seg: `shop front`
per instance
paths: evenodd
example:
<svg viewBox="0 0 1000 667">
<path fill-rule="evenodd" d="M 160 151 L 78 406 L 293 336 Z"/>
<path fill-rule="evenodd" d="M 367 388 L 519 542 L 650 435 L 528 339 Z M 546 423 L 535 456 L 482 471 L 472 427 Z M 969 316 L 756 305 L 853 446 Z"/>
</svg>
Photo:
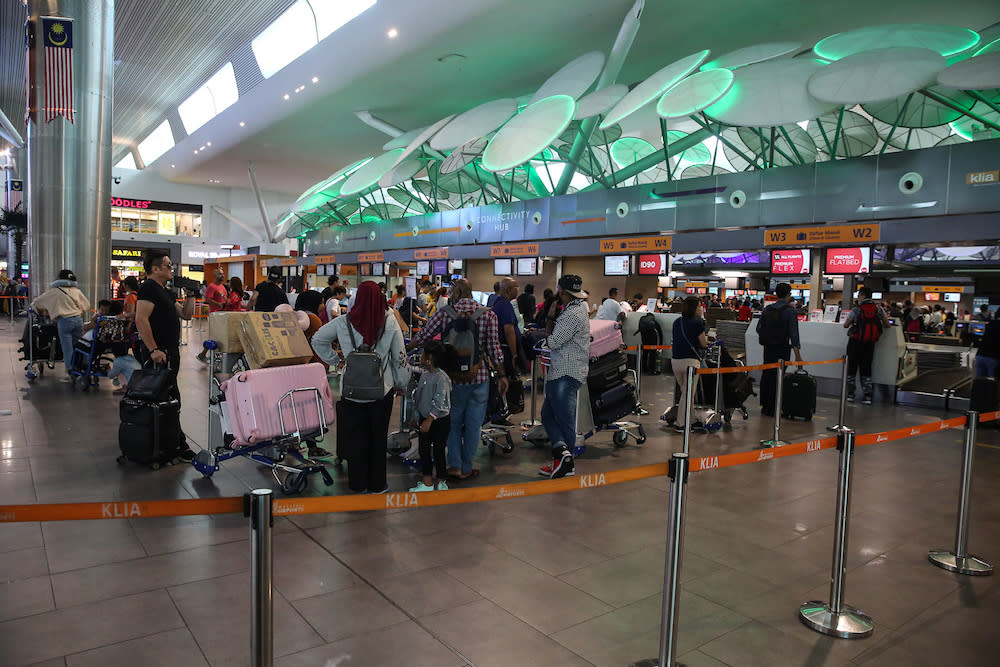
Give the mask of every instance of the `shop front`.
<svg viewBox="0 0 1000 667">
<path fill-rule="evenodd" d="M 168 251 L 173 262 L 179 263 L 181 252 L 180 244 L 149 242 L 144 243 L 133 241 L 126 242 L 112 241 L 110 277 L 111 294 L 112 298 L 118 298 L 119 284 L 125 277 L 134 276 L 141 279 L 144 275 L 144 258 L 147 251 L 153 249 L 162 249 Z"/>
<path fill-rule="evenodd" d="M 201 233 L 203 206 L 198 205 L 119 197 L 111 197 L 112 231 L 131 233 L 156 234 L 173 236 L 177 235 L 193 237 L 200 237 Z"/>
</svg>

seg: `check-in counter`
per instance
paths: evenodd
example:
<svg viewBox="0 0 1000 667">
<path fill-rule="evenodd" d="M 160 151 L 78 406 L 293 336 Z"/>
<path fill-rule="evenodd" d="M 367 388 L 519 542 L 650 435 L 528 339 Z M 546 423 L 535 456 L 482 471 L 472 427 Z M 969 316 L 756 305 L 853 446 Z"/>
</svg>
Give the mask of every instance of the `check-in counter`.
<svg viewBox="0 0 1000 667">
<path fill-rule="evenodd" d="M 622 326 L 623 339 L 626 346 L 637 346 L 643 344 L 638 332 L 639 319 L 648 313 L 631 312 L 626 314 L 626 319 Z M 654 315 L 661 331 L 662 345 L 672 345 L 672 337 L 673 323 L 681 315 L 674 313 L 658 313 Z M 671 358 L 671 350 L 660 350 L 661 364 L 668 363 Z"/>
<path fill-rule="evenodd" d="M 799 335 L 803 360 L 814 361 L 839 358 L 845 356 L 848 338 L 846 329 L 839 323 L 799 322 Z M 906 351 L 906 345 L 901 327 L 891 326 L 883 332 L 875 347 L 872 370 L 874 383 L 892 387 L 896 386 Z M 808 372 L 818 378 L 825 378 L 837 381 L 835 385 L 825 382 L 819 384 L 824 393 L 838 394 L 842 367 L 838 363 L 806 367 Z M 748 366 L 763 364 L 762 348 L 756 332 L 757 318 L 747 329 L 745 341 Z"/>
</svg>

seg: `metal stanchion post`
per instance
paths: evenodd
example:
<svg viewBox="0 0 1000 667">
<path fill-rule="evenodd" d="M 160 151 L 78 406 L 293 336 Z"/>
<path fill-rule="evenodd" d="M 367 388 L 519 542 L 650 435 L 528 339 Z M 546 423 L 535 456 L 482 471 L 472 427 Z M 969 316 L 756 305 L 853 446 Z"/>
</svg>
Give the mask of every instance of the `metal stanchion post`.
<svg viewBox="0 0 1000 667">
<path fill-rule="evenodd" d="M 641 342 L 640 342 L 637 347 L 636 378 L 636 414 L 643 416 L 649 414 L 648 411 L 641 407 L 641 387 L 643 346 Z"/>
<path fill-rule="evenodd" d="M 533 358 L 531 362 L 531 369 L 530 376 L 531 394 L 530 399 L 531 403 L 530 414 L 530 419 L 521 422 L 521 426 L 525 428 L 531 428 L 540 424 L 540 422 L 537 418 L 537 358 Z"/>
<path fill-rule="evenodd" d="M 840 451 L 833 559 L 829 604 L 819 601 L 810 601 L 799 606 L 799 619 L 808 627 L 819 633 L 841 638 L 854 639 L 870 636 L 873 631 L 873 622 L 867 614 L 844 603 L 843 595 L 850 513 L 850 501 L 855 434 L 852 430 L 846 429 L 840 432 L 838 447 Z"/>
<path fill-rule="evenodd" d="M 838 421 L 834 426 L 828 427 L 828 430 L 836 432 L 846 430 L 845 419 L 847 397 L 848 375 L 848 361 L 845 355 L 842 365 L 841 392 L 839 408 Z"/>
<path fill-rule="evenodd" d="M 632 663 L 631 667 L 674 667 L 678 641 L 677 634 L 681 562 L 683 551 L 683 532 L 685 512 L 685 490 L 689 469 L 688 455 L 683 453 L 674 453 L 669 464 L 670 485 L 668 499 L 667 544 L 661 614 L 659 653 L 658 658 L 646 659 Z"/>
<path fill-rule="evenodd" d="M 683 452 L 685 455 L 689 454 L 690 448 L 690 440 L 692 423 L 693 403 L 693 397 L 695 390 L 696 369 L 692 366 L 687 367 L 686 383 L 687 385 L 685 395 L 685 415 L 683 439 Z"/>
<path fill-rule="evenodd" d="M 772 440 L 760 440 L 760 446 L 766 448 L 783 446 L 788 444 L 780 439 L 780 431 L 783 396 L 783 386 L 786 362 L 780 359 L 777 371 L 777 377 L 775 403 L 775 409 L 773 435 Z"/>
<path fill-rule="evenodd" d="M 250 518 L 251 566 L 251 663 L 252 667 L 269 667 L 273 665 L 273 610 L 272 587 L 273 556 L 272 537 L 273 518 L 272 507 L 272 489 L 258 489 L 244 496 L 244 514 Z"/>
<path fill-rule="evenodd" d="M 969 508 L 971 495 L 971 486 L 978 416 L 977 411 L 968 411 L 967 416 L 962 465 L 962 474 L 959 500 L 955 547 L 953 552 L 940 550 L 928 552 L 928 558 L 933 564 L 949 571 L 967 575 L 981 576 L 992 574 L 992 565 L 967 553 Z"/>
</svg>

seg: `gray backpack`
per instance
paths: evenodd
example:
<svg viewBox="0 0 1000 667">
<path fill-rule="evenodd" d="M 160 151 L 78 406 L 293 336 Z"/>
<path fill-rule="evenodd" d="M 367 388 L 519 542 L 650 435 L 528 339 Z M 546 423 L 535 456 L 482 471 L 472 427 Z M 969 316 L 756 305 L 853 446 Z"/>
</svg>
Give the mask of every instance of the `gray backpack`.
<svg viewBox="0 0 1000 667">
<path fill-rule="evenodd" d="M 353 349 L 347 356 L 345 362 L 345 367 L 341 380 L 341 392 L 343 398 L 359 401 L 370 401 L 382 399 L 386 393 L 383 378 L 383 364 L 379 354 L 375 350 L 375 345 L 357 345 L 354 336 L 353 327 L 348 319 L 347 324 L 348 333 Z M 384 323 L 376 338 L 376 342 L 381 339 L 385 328 Z"/>
</svg>

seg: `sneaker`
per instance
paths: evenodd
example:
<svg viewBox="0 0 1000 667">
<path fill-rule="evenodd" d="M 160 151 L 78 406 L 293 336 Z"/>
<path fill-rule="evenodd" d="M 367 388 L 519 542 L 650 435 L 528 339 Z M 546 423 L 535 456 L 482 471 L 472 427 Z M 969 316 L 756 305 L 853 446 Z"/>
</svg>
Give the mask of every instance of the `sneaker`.
<svg viewBox="0 0 1000 667">
<path fill-rule="evenodd" d="M 856 402 L 856 398 L 853 394 L 849 394 L 846 399 L 848 403 L 852 403 Z"/>
<path fill-rule="evenodd" d="M 195 452 L 189 448 L 179 451 L 177 457 L 182 461 L 187 462 L 191 462 L 195 457 Z"/>
<path fill-rule="evenodd" d="M 409 489 L 409 492 L 419 492 L 434 491 L 435 489 L 433 485 L 429 486 L 423 483 L 422 479 L 416 486 Z"/>
<path fill-rule="evenodd" d="M 547 477 L 551 478 L 553 468 L 553 464 L 550 464 L 540 467 L 539 472 L 539 476 Z"/>
<path fill-rule="evenodd" d="M 672 427 L 675 432 L 681 434 L 685 433 L 685 427 L 683 424 L 679 424 L 675 423 Z"/>
<path fill-rule="evenodd" d="M 555 479 L 575 475 L 575 467 L 573 455 L 567 450 L 562 452 L 561 456 L 553 461 L 551 479 Z"/>
<path fill-rule="evenodd" d="M 506 417 L 500 416 L 490 421 L 490 425 L 491 424 L 496 426 L 507 427 L 513 426 L 513 423 L 509 421 Z"/>
<path fill-rule="evenodd" d="M 867 395 L 863 397 L 862 402 L 861 400 L 862 405 L 872 405 L 873 401 L 872 397 Z"/>
<path fill-rule="evenodd" d="M 331 452 L 328 451 L 321 447 L 317 446 L 310 446 L 307 450 L 307 457 L 311 459 L 326 458 L 332 456 Z"/>
<path fill-rule="evenodd" d="M 449 488 L 447 484 L 444 480 L 440 480 L 436 482 L 436 486 L 437 490 L 443 491 L 444 490 L 449 490 Z"/>
</svg>

